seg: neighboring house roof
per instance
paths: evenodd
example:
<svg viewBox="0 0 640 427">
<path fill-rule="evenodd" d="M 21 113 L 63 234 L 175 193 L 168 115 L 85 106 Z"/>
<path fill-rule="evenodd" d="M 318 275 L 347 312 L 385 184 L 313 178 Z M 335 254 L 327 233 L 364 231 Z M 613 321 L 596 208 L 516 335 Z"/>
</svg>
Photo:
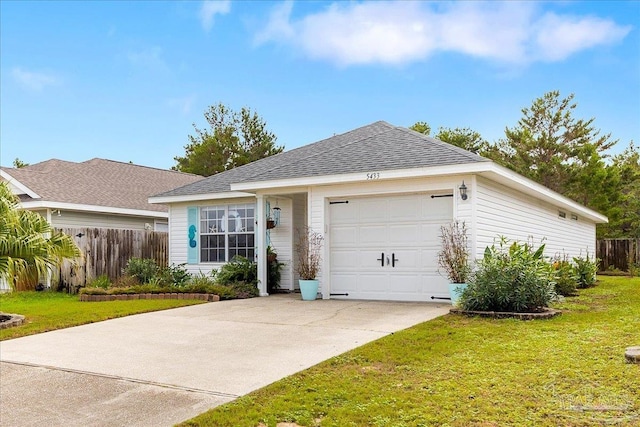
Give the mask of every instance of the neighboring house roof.
<svg viewBox="0 0 640 427">
<path fill-rule="evenodd" d="M 347 174 L 362 172 L 391 170 L 486 162 L 490 160 L 457 147 L 405 128 L 397 127 L 383 121 L 379 121 L 369 125 L 304 146 L 256 161 L 209 177 L 201 181 L 157 195 L 156 197 L 164 197 L 231 192 L 231 184 L 250 182 L 281 180 L 297 178 Z"/>
<path fill-rule="evenodd" d="M 21 168 L 0 167 L 2 177 L 16 188 L 24 207 L 58 207 L 62 204 L 70 206 L 85 207 L 91 206 L 93 211 L 101 211 L 94 207 L 112 208 L 127 211 L 141 211 L 168 212 L 167 206 L 148 203 L 148 197 L 154 194 L 201 180 L 201 176 L 102 159 L 96 158 L 79 163 L 53 159 Z M 105 212 L 113 212 L 107 208 Z"/>
</svg>

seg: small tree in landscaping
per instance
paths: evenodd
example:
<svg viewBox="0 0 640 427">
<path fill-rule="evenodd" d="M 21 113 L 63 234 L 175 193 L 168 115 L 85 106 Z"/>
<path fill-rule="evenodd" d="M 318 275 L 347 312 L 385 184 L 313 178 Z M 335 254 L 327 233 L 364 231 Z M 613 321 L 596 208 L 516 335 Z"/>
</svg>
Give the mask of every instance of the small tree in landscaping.
<svg viewBox="0 0 640 427">
<path fill-rule="evenodd" d="M 441 227 L 441 240 L 442 246 L 438 256 L 438 264 L 452 283 L 466 283 L 468 277 L 471 272 L 471 267 L 469 263 L 470 256 L 467 244 L 467 232 L 465 222 L 456 221 Z"/>
</svg>

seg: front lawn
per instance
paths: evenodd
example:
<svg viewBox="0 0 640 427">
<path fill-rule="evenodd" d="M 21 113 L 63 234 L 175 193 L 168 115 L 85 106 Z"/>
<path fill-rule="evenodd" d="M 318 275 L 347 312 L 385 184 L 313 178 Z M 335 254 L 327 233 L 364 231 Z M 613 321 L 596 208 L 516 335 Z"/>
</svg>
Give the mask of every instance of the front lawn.
<svg viewBox="0 0 640 427">
<path fill-rule="evenodd" d="M 509 319 L 496 320 L 448 315 L 389 336 L 329 360 L 185 422 L 182 426 L 275 426 L 279 422 L 294 422 L 304 426 L 472 426 L 480 427 L 515 426 L 640 426 L 640 365 L 625 364 L 624 351 L 627 346 L 640 345 L 640 278 L 602 277 L 599 286 L 581 291 L 580 296 L 569 298 L 553 307 L 563 310 L 563 315 L 550 320 L 524 321 Z"/>
<path fill-rule="evenodd" d="M 16 292 L 7 294 L 0 294 L 0 312 L 20 314 L 25 316 L 25 324 L 15 327 L 0 330 L 0 340 L 13 338 L 105 320 L 135 314 L 166 309 L 201 303 L 203 301 L 187 300 L 144 300 L 93 302 L 80 302 L 78 296 L 55 292 Z"/>
</svg>

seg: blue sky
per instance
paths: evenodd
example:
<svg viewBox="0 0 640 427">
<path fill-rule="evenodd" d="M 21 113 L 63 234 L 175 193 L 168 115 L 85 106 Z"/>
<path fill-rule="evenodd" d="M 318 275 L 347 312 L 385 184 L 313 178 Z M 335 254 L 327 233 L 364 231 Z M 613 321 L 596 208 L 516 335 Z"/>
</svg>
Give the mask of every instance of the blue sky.
<svg viewBox="0 0 640 427">
<path fill-rule="evenodd" d="M 16 157 L 31 164 L 53 158 L 78 161 L 99 157 L 163 168 L 173 167 L 195 125 L 205 126 L 203 114 L 207 106 L 221 102 L 236 110 L 245 106 L 260 114 L 287 150 L 382 119 L 400 127 L 426 120 L 435 131 L 440 126 L 473 128 L 491 142 L 503 137 L 505 126 L 515 126 L 523 108 L 549 90 L 560 90 L 562 95 L 575 94 L 578 118 L 596 118 L 595 126 L 621 142 L 612 151 L 621 152 L 631 140 L 640 143 L 640 2 L 593 1 L 579 2 L 279 2 L 114 1 L 70 2 L 1 1 L 0 10 L 0 165 L 10 166 Z"/>
</svg>

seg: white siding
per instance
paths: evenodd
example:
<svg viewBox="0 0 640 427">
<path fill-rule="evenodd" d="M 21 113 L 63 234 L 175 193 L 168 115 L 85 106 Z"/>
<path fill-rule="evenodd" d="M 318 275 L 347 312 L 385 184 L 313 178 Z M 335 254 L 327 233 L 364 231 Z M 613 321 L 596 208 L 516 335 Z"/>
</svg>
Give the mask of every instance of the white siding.
<svg viewBox="0 0 640 427">
<path fill-rule="evenodd" d="M 594 253 L 596 241 L 595 226 L 593 222 L 579 216 L 577 221 L 571 218 L 571 212 L 533 198 L 481 177 L 477 177 L 477 190 L 474 194 L 477 220 L 475 228 L 477 234 L 476 251 L 477 256 L 481 258 L 484 249 L 494 243 L 494 239 L 500 236 L 504 236 L 511 240 L 518 240 L 524 242 L 533 237 L 534 246 L 539 246 L 544 239 L 546 256 L 552 256 L 563 253 L 572 256 L 585 256 L 588 252 L 591 257 Z M 566 219 L 558 216 L 559 210 L 566 212 Z"/>
<path fill-rule="evenodd" d="M 302 230 L 307 224 L 307 194 L 293 194 L 293 233 L 291 243 L 293 256 L 292 263 L 292 269 L 291 274 L 293 287 L 290 290 L 299 289 L 298 280 L 299 278 L 296 273 L 297 259 L 295 255 L 295 248 L 296 230 Z"/>
<path fill-rule="evenodd" d="M 281 271 L 281 276 L 280 289 L 292 290 L 292 257 L 293 253 L 292 246 L 293 225 L 292 206 L 292 200 L 289 198 L 279 198 L 271 197 L 267 199 L 270 203 L 272 209 L 276 206 L 281 208 L 280 222 L 278 226 L 267 231 L 271 245 L 278 255 L 278 262 L 284 264 Z"/>
<path fill-rule="evenodd" d="M 153 229 L 155 219 L 150 217 L 137 217 L 86 212 L 61 210 L 60 216 L 56 213 L 52 213 L 51 218 L 51 222 L 54 227 L 61 228 L 98 228 L 123 229 L 144 230 L 147 223 Z"/>
</svg>

